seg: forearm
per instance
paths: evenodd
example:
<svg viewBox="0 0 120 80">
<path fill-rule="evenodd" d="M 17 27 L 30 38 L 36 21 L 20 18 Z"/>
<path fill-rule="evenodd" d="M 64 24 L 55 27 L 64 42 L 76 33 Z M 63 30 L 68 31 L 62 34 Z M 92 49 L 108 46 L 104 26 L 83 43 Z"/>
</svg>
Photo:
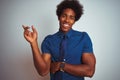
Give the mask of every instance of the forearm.
<svg viewBox="0 0 120 80">
<path fill-rule="evenodd" d="M 40 51 L 38 46 L 37 39 L 38 36 L 37 31 L 34 27 L 33 25 L 32 27 L 32 31 L 29 30 L 30 27 L 26 26 L 23 25 L 24 31 L 24 36 L 26 40 L 30 43 L 32 50 L 33 56 L 34 64 L 39 74 L 43 76 L 44 75 L 48 73 L 49 72 L 50 64 L 50 60 L 51 56 L 49 55 L 45 55 L 43 56 Z"/>
<path fill-rule="evenodd" d="M 34 64 L 39 74 L 43 76 L 49 72 L 47 65 L 42 56 L 42 54 L 39 49 L 37 41 L 36 41 L 32 43 L 31 42 L 31 46 L 33 55 Z"/>
<path fill-rule="evenodd" d="M 65 63 L 64 71 L 68 73 L 76 76 L 87 77 L 92 77 L 94 73 L 94 68 L 93 68 L 86 64 L 74 65 L 69 64 Z"/>
</svg>

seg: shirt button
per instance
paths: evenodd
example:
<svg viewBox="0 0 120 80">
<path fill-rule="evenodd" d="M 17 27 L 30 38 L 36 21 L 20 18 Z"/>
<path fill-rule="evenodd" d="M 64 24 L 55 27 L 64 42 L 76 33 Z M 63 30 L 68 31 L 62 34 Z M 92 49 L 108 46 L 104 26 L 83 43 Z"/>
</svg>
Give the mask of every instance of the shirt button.
<svg viewBox="0 0 120 80">
<path fill-rule="evenodd" d="M 66 60 L 67 59 L 63 59 L 64 63 Z"/>
</svg>

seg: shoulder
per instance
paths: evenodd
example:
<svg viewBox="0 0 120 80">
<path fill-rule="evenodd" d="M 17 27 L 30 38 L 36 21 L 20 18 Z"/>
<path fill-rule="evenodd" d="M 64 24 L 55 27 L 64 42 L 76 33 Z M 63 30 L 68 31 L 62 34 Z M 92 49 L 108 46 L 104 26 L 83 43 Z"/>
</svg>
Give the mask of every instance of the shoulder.
<svg viewBox="0 0 120 80">
<path fill-rule="evenodd" d="M 81 31 L 73 30 L 72 31 L 72 35 L 76 36 L 75 35 L 77 36 L 82 34 L 82 32 Z"/>
<path fill-rule="evenodd" d="M 57 31 L 56 33 L 48 35 L 44 38 L 44 41 L 48 41 L 53 39 L 56 38 L 56 37 L 58 33 Z"/>
<path fill-rule="evenodd" d="M 86 41 L 91 40 L 91 39 L 87 32 L 83 31 L 78 31 L 74 30 L 72 36 L 73 38 L 77 38 L 81 40 Z"/>
<path fill-rule="evenodd" d="M 86 32 L 82 32 L 82 33 L 84 37 L 84 38 L 89 39 L 90 39 L 90 37 L 88 33 Z"/>
<path fill-rule="evenodd" d="M 73 35 L 82 36 L 89 36 L 87 32 L 83 31 L 81 31 L 73 30 Z"/>
</svg>

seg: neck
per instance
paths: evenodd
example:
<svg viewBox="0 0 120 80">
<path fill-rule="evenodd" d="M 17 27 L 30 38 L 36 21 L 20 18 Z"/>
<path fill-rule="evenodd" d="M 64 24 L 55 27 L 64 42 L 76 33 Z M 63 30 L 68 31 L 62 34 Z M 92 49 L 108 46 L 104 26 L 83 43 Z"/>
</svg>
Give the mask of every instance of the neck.
<svg viewBox="0 0 120 80">
<path fill-rule="evenodd" d="M 67 34 L 72 28 L 68 31 L 67 32 L 60 29 L 58 30 L 65 34 Z"/>
</svg>

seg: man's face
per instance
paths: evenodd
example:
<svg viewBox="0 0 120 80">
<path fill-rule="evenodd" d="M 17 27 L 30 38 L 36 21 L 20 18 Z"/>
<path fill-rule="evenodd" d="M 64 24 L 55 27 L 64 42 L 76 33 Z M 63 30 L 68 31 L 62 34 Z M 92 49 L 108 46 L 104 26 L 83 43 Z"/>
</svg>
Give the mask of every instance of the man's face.
<svg viewBox="0 0 120 80">
<path fill-rule="evenodd" d="M 72 27 L 72 26 L 75 22 L 75 13 L 72 9 L 68 8 L 66 9 L 64 9 L 60 17 L 59 18 L 60 30 L 61 30 L 65 33 L 69 31 Z"/>
</svg>

